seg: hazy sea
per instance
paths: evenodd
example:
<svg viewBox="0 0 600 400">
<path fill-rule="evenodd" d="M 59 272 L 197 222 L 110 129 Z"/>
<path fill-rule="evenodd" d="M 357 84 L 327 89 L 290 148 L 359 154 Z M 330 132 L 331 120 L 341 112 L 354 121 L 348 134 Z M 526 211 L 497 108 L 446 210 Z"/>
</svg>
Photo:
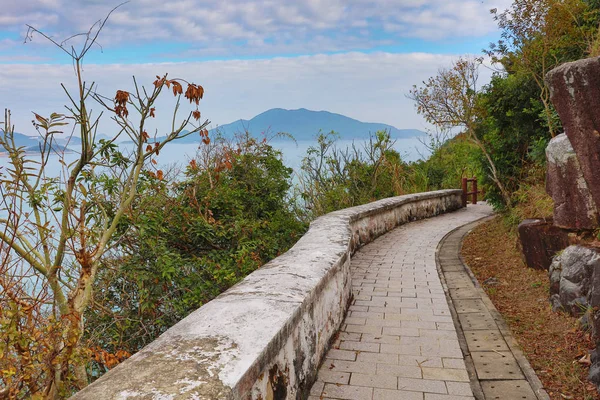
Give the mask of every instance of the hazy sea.
<svg viewBox="0 0 600 400">
<path fill-rule="evenodd" d="M 200 144 L 179 144 L 175 142 L 167 145 L 156 159 L 159 166 L 164 169 L 178 165 L 183 166 L 193 159 Z M 306 155 L 307 149 L 311 146 L 317 146 L 316 141 L 273 140 L 270 143 L 273 147 L 282 151 L 284 164 L 298 172 L 300 168 L 302 160 Z M 418 137 L 414 137 L 403 139 L 397 139 L 393 147 L 399 152 L 404 161 L 415 161 L 419 159 L 428 157 L 429 154 L 425 146 L 420 142 Z M 46 166 L 46 177 L 58 177 L 63 167 L 59 162 L 59 157 L 52 154 Z M 336 147 L 340 149 L 351 147 L 353 143 L 361 150 L 365 143 L 365 140 L 337 140 Z M 5 168 L 9 166 L 9 159 L 5 156 L 0 156 L 0 168 Z M 68 163 L 77 159 L 78 155 L 74 153 L 65 154 L 65 162 Z M 31 154 L 32 159 L 40 158 L 34 154 Z"/>
</svg>

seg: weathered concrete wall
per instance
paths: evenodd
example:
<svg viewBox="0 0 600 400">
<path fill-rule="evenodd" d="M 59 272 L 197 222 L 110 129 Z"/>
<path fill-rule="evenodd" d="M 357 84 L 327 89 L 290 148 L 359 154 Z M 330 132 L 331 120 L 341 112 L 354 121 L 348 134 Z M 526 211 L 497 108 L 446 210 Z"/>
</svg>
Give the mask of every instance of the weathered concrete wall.
<svg viewBox="0 0 600 400">
<path fill-rule="evenodd" d="M 351 296 L 350 259 L 355 250 L 398 225 L 461 208 L 461 190 L 446 190 L 396 197 L 328 214 L 312 222 L 308 232 L 285 254 L 273 260 L 215 299 L 194 312 L 171 328 L 152 343 L 72 398 L 77 399 L 299 399 L 306 398 L 331 339 L 343 320 Z"/>
</svg>

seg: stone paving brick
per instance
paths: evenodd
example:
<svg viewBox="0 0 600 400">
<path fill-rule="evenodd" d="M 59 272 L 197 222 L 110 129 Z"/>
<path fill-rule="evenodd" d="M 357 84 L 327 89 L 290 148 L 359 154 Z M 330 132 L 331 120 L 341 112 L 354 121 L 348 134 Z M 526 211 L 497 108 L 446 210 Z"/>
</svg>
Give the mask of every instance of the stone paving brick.
<svg viewBox="0 0 600 400">
<path fill-rule="evenodd" d="M 440 357 L 419 356 L 411 355 L 399 355 L 399 365 L 413 366 L 426 367 L 442 367 L 443 365 L 442 358 Z"/>
<path fill-rule="evenodd" d="M 394 344 L 400 344 L 400 338 L 402 338 L 398 335 L 379 335 L 367 334 L 363 334 L 361 340 L 363 342 L 379 343 Z"/>
<path fill-rule="evenodd" d="M 425 400 L 475 400 L 475 398 L 471 396 L 464 396 L 446 395 L 427 393 L 425 393 Z"/>
<path fill-rule="evenodd" d="M 349 311 L 355 312 L 354 311 L 366 312 L 368 311 L 368 307 L 353 305 L 352 304 L 349 308 Z"/>
<path fill-rule="evenodd" d="M 422 378 L 422 374 L 420 366 L 395 365 L 378 363 L 376 369 L 377 374 L 389 375 L 391 376 L 407 378 Z"/>
<path fill-rule="evenodd" d="M 384 318 L 387 319 L 391 319 L 403 321 L 418 321 L 420 316 L 416 315 L 410 315 L 397 313 L 389 312 L 385 312 L 384 314 Z"/>
<path fill-rule="evenodd" d="M 364 333 L 381 334 L 382 332 L 382 327 L 380 326 L 376 326 L 356 325 L 346 325 L 343 329 L 347 332 L 360 333 Z"/>
<path fill-rule="evenodd" d="M 456 332 L 456 330 L 454 324 L 449 322 L 436 322 L 436 326 L 438 330 L 448 330 Z"/>
<path fill-rule="evenodd" d="M 423 400 L 423 393 L 415 392 L 411 392 L 399 390 L 379 389 L 374 389 L 374 395 L 373 399 L 382 400 Z"/>
<path fill-rule="evenodd" d="M 462 351 L 461 351 L 460 347 L 456 348 L 452 347 L 448 347 L 437 345 L 421 345 L 421 354 L 425 356 L 433 356 L 454 358 L 459 357 L 463 357 Z"/>
<path fill-rule="evenodd" d="M 321 381 L 317 381 L 312 387 L 310 393 L 311 396 L 320 396 L 324 387 L 325 383 Z"/>
<path fill-rule="evenodd" d="M 369 375 L 357 373 L 353 373 L 350 380 L 350 384 L 356 386 L 364 386 L 374 388 L 397 389 L 397 377 L 392 375 L 383 374 L 373 375 Z"/>
<path fill-rule="evenodd" d="M 452 316 L 427 315 L 420 315 L 419 318 L 420 321 L 432 322 L 439 323 L 446 323 L 454 325 L 453 324 Z"/>
<path fill-rule="evenodd" d="M 372 319 L 368 318 L 370 319 L 366 319 L 366 325 L 374 326 L 389 327 L 396 327 L 400 328 L 401 324 L 401 320 L 387 319 Z"/>
<path fill-rule="evenodd" d="M 325 370 L 321 369 L 318 374 L 318 380 L 324 383 L 347 384 L 349 383 L 351 373 L 345 372 Z"/>
<path fill-rule="evenodd" d="M 419 379 L 407 378 L 398 378 L 398 389 L 402 390 L 415 391 L 425 392 L 432 393 L 436 393 L 447 394 L 446 384 L 442 381 L 432 380 Z"/>
<path fill-rule="evenodd" d="M 378 353 L 380 350 L 380 344 L 376 343 L 359 342 L 351 341 L 342 341 L 339 347 L 342 350 L 349 350 L 365 352 L 369 352 Z"/>
<path fill-rule="evenodd" d="M 407 355 L 421 355 L 421 351 L 419 345 L 399 345 L 381 344 L 381 353 L 387 353 Z"/>
<path fill-rule="evenodd" d="M 371 372 L 371 373 L 375 374 L 376 370 L 376 363 L 356 362 L 337 360 L 326 358 L 326 359 L 320 369 L 327 369 L 333 371 L 350 372 L 367 373 Z"/>
<path fill-rule="evenodd" d="M 329 384 L 325 384 L 323 391 L 324 396 L 338 399 L 357 400 L 372 400 L 373 396 L 373 388 L 356 386 L 341 385 Z"/>
<path fill-rule="evenodd" d="M 350 311 L 349 316 L 358 318 L 362 318 L 367 319 L 365 318 L 376 319 L 382 319 L 384 318 L 384 314 L 382 311 L 381 313 L 356 311 Z"/>
<path fill-rule="evenodd" d="M 372 353 L 362 352 L 357 355 L 356 361 L 363 362 L 369 362 L 387 364 L 393 364 L 398 365 L 398 361 L 399 357 L 397 354 L 377 353 Z"/>
<path fill-rule="evenodd" d="M 469 382 L 469 377 L 466 369 L 435 368 L 424 367 L 422 370 L 424 380 L 425 379 L 431 379 L 448 381 Z"/>
<path fill-rule="evenodd" d="M 328 351 L 327 356 L 330 358 L 338 360 L 355 361 L 357 357 L 356 351 L 342 350 L 333 348 Z"/>
<path fill-rule="evenodd" d="M 449 394 L 451 395 L 466 396 L 472 396 L 472 391 L 470 385 L 470 383 L 460 382 L 446 382 L 447 389 Z"/>
<path fill-rule="evenodd" d="M 352 316 L 348 316 L 345 320 L 345 323 L 355 325 L 365 325 L 367 320 L 367 318 L 361 318 Z"/>
<path fill-rule="evenodd" d="M 317 382 L 312 388 L 309 399 L 385 400 L 390 399 L 418 400 L 435 399 L 457 400 L 469 399 L 472 394 L 468 381 L 468 376 L 443 288 L 437 272 L 435 254 L 437 244 L 450 231 L 490 213 L 489 207 L 483 205 L 404 225 L 382 236 L 358 251 L 352 258 L 351 265 L 354 300 L 338 337 L 320 369 Z M 469 277 L 457 273 L 453 286 L 459 286 Z"/>
<path fill-rule="evenodd" d="M 341 340 L 360 341 L 362 335 L 359 333 L 343 332 L 339 332 L 338 339 Z"/>
<path fill-rule="evenodd" d="M 443 330 L 438 330 L 420 329 L 419 332 L 420 336 L 425 337 L 435 337 L 443 339 L 447 339 L 458 340 L 457 335 L 455 331 Z"/>
<path fill-rule="evenodd" d="M 460 358 L 444 358 L 442 359 L 444 368 L 451 368 L 466 369 L 464 359 Z"/>
</svg>

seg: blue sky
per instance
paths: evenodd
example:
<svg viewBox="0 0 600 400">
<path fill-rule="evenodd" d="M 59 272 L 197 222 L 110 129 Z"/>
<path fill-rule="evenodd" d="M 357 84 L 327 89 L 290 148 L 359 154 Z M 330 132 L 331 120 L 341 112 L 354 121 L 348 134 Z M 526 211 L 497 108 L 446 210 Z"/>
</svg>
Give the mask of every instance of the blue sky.
<svg viewBox="0 0 600 400">
<path fill-rule="evenodd" d="M 477 55 L 500 35 L 488 10 L 492 8 L 504 9 L 511 5 L 508 0 L 137 0 L 133 0 L 114 11 L 100 36 L 99 45 L 86 58 L 86 78 L 99 83 L 99 90 L 109 93 L 129 87 L 131 74 L 150 84 L 155 75 L 170 71 L 203 85 L 207 91 L 202 112 L 216 124 L 228 123 L 239 118 L 248 118 L 271 107 L 321 109 L 337 112 L 362 120 L 390 123 L 400 128 L 423 128 L 423 123 L 405 96 L 412 84 L 417 84 L 464 53 Z M 59 42 L 72 34 L 86 31 L 119 3 L 102 0 L 3 0 L 3 11 L 0 16 L 0 107 L 11 107 L 16 123 L 30 127 L 31 111 L 44 112 L 58 111 L 65 100 L 58 83 L 69 84 L 73 77 L 70 59 L 37 34 L 25 45 L 26 23 L 35 26 Z M 67 44 L 77 47 L 80 43 L 74 40 Z"/>
</svg>

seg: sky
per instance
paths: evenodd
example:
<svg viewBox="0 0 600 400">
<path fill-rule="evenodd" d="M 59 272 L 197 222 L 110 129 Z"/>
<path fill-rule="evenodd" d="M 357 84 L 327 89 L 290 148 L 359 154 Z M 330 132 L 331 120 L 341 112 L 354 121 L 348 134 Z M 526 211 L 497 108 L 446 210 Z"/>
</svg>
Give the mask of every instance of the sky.
<svg viewBox="0 0 600 400">
<path fill-rule="evenodd" d="M 65 112 L 64 105 L 69 101 L 60 84 L 72 91 L 76 81 L 71 58 L 38 33 L 28 34 L 27 24 L 35 27 L 58 43 L 75 34 L 86 32 L 114 8 L 95 45 L 84 58 L 84 79 L 95 83 L 98 92 L 112 98 L 117 90 L 133 91 L 132 76 L 141 84 L 151 86 L 156 76 L 166 74 L 202 85 L 206 92 L 200 106 L 203 118 L 209 119 L 213 127 L 243 118 L 248 119 L 270 108 L 325 110 L 342 114 L 362 121 L 387 123 L 402 129 L 423 129 L 428 127 L 406 97 L 411 87 L 436 74 L 439 68 L 447 67 L 462 54 L 481 55 L 481 51 L 499 38 L 499 32 L 490 12 L 491 8 L 507 9 L 511 0 L 133 0 L 123 5 L 107 0 L 2 0 L 0 19 L 0 109 L 10 108 L 16 131 L 33 135 L 32 112 L 47 116 L 52 112 Z M 165 97 L 158 105 L 154 128 L 161 132 L 170 128 L 173 99 Z M 82 35 L 66 42 L 65 47 L 80 48 Z M 489 71 L 482 71 L 482 80 L 489 79 Z M 93 108 L 97 114 L 101 108 L 96 104 Z"/>
</svg>

